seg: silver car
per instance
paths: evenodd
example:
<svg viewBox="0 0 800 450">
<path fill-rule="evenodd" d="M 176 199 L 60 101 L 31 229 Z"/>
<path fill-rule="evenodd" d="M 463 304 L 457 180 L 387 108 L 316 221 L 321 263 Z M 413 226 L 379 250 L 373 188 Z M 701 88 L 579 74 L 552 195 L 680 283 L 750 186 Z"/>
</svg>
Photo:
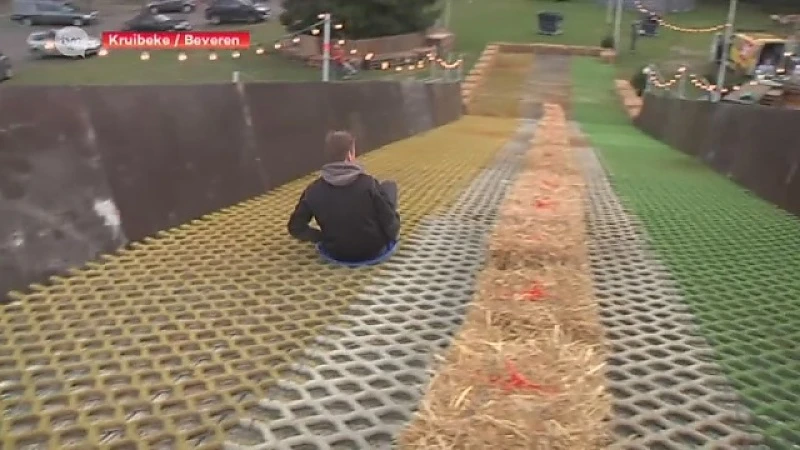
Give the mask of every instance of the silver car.
<svg viewBox="0 0 800 450">
<path fill-rule="evenodd" d="M 67 56 L 74 57 L 74 55 L 65 55 L 57 48 L 56 41 L 57 30 L 53 29 L 50 30 L 31 33 L 27 39 L 27 44 L 31 53 L 39 57 L 56 57 Z M 75 48 L 83 47 L 85 50 L 85 55 L 89 56 L 97 54 L 102 49 L 102 42 L 98 39 L 93 37 L 89 37 L 81 42 L 73 42 L 70 47 Z"/>
</svg>

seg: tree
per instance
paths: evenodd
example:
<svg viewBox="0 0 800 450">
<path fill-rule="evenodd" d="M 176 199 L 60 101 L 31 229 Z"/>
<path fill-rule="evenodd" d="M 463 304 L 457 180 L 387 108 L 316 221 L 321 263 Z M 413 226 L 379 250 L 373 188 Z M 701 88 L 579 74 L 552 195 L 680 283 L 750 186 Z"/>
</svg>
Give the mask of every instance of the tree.
<svg viewBox="0 0 800 450">
<path fill-rule="evenodd" d="M 332 14 L 334 22 L 344 24 L 344 33 L 349 39 L 360 39 L 416 32 L 422 31 L 433 25 L 441 13 L 440 0 L 284 0 L 284 13 L 280 17 L 281 22 L 289 31 L 294 32 L 305 30 L 320 20 L 317 16 L 325 11 Z"/>
</svg>

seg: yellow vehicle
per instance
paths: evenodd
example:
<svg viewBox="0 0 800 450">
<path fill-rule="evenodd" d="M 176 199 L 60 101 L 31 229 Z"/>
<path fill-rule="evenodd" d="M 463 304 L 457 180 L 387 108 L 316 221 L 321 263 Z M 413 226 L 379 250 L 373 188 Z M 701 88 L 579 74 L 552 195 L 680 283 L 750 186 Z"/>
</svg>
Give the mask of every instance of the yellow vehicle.
<svg viewBox="0 0 800 450">
<path fill-rule="evenodd" d="M 786 39 L 767 33 L 754 32 L 752 33 L 738 33 L 733 36 L 729 56 L 728 64 L 734 71 L 751 76 L 755 74 L 756 69 L 762 66 L 777 67 L 783 63 L 784 55 L 787 48 L 787 43 Z"/>
</svg>

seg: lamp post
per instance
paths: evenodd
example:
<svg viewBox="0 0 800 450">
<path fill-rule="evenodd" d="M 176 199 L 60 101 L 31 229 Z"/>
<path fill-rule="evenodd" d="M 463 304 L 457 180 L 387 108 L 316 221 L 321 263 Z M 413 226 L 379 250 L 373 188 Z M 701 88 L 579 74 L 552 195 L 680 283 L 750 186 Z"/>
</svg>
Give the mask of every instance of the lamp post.
<svg viewBox="0 0 800 450">
<path fill-rule="evenodd" d="M 616 10 L 614 30 L 614 49 L 618 54 L 620 50 L 621 29 L 622 15 L 623 6 L 624 8 L 623 0 L 616 0 Z"/>
<path fill-rule="evenodd" d="M 733 32 L 738 0 L 730 0 L 728 16 L 725 26 L 724 38 L 722 44 L 723 46 L 721 58 L 717 76 L 717 80 L 715 94 L 713 99 L 716 103 L 721 100 L 723 87 L 725 82 L 727 62 L 729 57 L 731 40 Z"/>
<path fill-rule="evenodd" d="M 322 37 L 322 81 L 330 81 L 331 77 L 331 17 L 330 13 L 320 14 L 320 17 L 323 21 L 322 30 L 323 28 Z"/>
</svg>

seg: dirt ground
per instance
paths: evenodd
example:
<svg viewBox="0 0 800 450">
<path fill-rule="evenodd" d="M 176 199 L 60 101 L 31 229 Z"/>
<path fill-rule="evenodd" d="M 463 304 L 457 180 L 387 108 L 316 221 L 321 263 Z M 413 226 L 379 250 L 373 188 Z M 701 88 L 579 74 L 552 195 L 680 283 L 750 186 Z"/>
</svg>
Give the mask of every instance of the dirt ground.
<svg viewBox="0 0 800 450">
<path fill-rule="evenodd" d="M 401 447 L 407 449 L 550 449 L 589 450 L 607 447 L 609 432 L 605 423 L 610 411 L 604 376 L 604 345 L 590 282 L 583 204 L 584 184 L 571 151 L 569 132 L 561 106 L 548 104 L 525 168 L 509 192 L 490 244 L 490 259 L 480 278 L 479 288 L 465 324 L 447 354 L 442 357 L 437 372 L 414 420 L 401 438 Z"/>
</svg>

